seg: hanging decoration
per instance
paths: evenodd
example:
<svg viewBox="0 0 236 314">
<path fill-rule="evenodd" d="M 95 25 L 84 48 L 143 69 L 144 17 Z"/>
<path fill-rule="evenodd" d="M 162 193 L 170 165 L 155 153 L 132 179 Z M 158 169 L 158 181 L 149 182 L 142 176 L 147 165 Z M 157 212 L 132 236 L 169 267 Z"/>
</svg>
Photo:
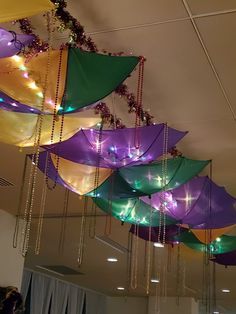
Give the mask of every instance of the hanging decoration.
<svg viewBox="0 0 236 314">
<path fill-rule="evenodd" d="M 57 110 L 59 114 L 75 112 L 85 107 L 93 104 L 110 94 L 132 71 L 139 62 L 139 58 L 132 56 L 128 57 L 110 56 L 87 52 L 82 51 L 77 48 L 67 48 L 69 49 L 51 51 L 51 61 L 48 85 L 45 97 L 45 112 L 52 113 L 55 102 L 56 94 L 56 88 L 55 84 L 57 80 L 59 60 L 61 56 L 61 77 L 57 100 Z M 16 57 L 0 59 L 1 74 L 0 81 L 0 90 L 16 101 L 32 107 L 33 108 L 40 109 L 43 93 L 42 88 L 47 60 L 47 53 L 45 52 L 33 58 L 27 63 L 23 57 L 16 56 Z"/>
<path fill-rule="evenodd" d="M 86 194 L 89 196 L 96 196 L 108 200 L 110 196 L 113 200 L 117 198 L 134 198 L 145 195 L 149 195 L 161 191 L 162 187 L 161 180 L 161 162 L 157 162 L 152 164 L 129 167 L 125 167 L 113 172 L 107 168 L 100 168 L 106 175 L 102 177 L 102 181 L 100 181 L 95 193 L 94 187 L 92 183 L 96 167 L 75 163 L 62 158 L 60 160 L 60 166 L 57 173 L 55 165 L 56 156 L 53 154 L 49 154 L 52 161 L 48 170 L 49 179 L 56 180 L 59 185 L 62 185 L 79 194 Z M 174 159 L 168 159 L 168 175 L 167 190 L 172 189 L 186 182 L 199 173 L 207 165 L 209 161 L 199 161 L 181 157 Z M 44 173 L 47 153 L 46 151 L 39 154 L 39 169 Z M 113 176 L 113 190 L 111 195 L 110 186 L 110 175 Z M 81 180 L 85 180 L 83 185 L 81 184 Z M 74 174 L 76 170 L 77 174 L 75 176 Z M 86 180 L 88 184 L 84 184 Z"/>
<path fill-rule="evenodd" d="M 12 31 L 8 31 L 2 28 L 0 28 L 0 58 L 4 58 L 13 56 L 14 55 L 21 53 L 19 52 L 24 52 L 26 46 L 30 44 L 31 44 L 34 39 L 34 36 L 30 35 L 26 35 L 18 34 Z"/>
<path fill-rule="evenodd" d="M 190 248 L 198 251 L 205 252 L 207 246 L 207 251 L 212 254 L 211 255 L 227 253 L 236 250 L 236 237 L 234 236 L 223 235 L 219 237 L 218 237 L 210 243 L 206 245 L 206 244 L 199 241 L 197 237 L 190 231 L 189 231 L 176 236 L 176 241 L 180 242 L 184 244 Z"/>
<path fill-rule="evenodd" d="M 27 113 L 11 112 L 1 109 L 0 110 L 0 142 L 8 144 L 15 145 L 21 147 L 29 147 L 34 145 L 34 140 L 36 135 L 37 129 L 36 127 L 38 118 L 38 114 L 31 113 Z M 93 126 L 100 122 L 100 118 L 93 116 L 92 118 L 92 113 L 88 112 L 89 113 L 84 112 L 82 113 L 78 113 L 66 115 L 64 119 L 63 135 L 62 140 L 66 140 L 72 136 L 80 130 L 80 128 L 88 128 Z M 41 132 L 40 145 L 45 145 L 51 143 L 51 132 L 53 121 L 53 115 L 44 115 Z M 59 116 L 55 126 L 53 141 L 55 143 L 59 142 L 59 133 L 61 121 L 61 116 Z"/>
<path fill-rule="evenodd" d="M 138 199 L 134 198 L 130 199 L 119 199 L 113 200 L 110 203 L 109 200 L 98 197 L 93 199 L 93 200 L 99 208 L 108 214 L 110 214 L 114 217 L 120 221 L 133 224 L 137 224 L 141 227 L 142 226 L 156 226 L 163 225 L 163 221 L 160 222 L 159 212 L 152 212 L 152 215 L 150 215 L 150 206 L 149 206 Z M 168 225 L 176 224 L 177 221 L 170 217 L 166 215 L 166 219 L 165 224 Z"/>
<path fill-rule="evenodd" d="M 96 172 L 96 167 L 88 166 L 87 165 L 74 163 L 60 157 L 60 162 L 56 170 L 57 156 L 53 154 L 48 155 L 47 151 L 39 153 L 39 157 L 38 168 L 44 173 L 47 168 L 47 174 L 49 178 L 68 189 L 80 195 L 85 195 L 90 191 L 94 189 L 94 183 Z M 100 172 L 98 185 L 102 185 L 100 184 L 110 176 L 111 170 L 106 168 L 100 168 L 99 171 Z M 50 167 L 46 168 L 47 161 Z M 29 158 L 33 158 L 32 154 Z M 50 162 L 48 162 L 48 158 L 50 158 Z"/>
<path fill-rule="evenodd" d="M 228 266 L 236 266 L 236 250 L 234 250 L 229 252 L 220 254 L 214 254 L 211 260 L 213 262 L 218 264 L 223 265 L 227 267 Z"/>
<path fill-rule="evenodd" d="M 0 23 L 8 22 L 27 17 L 51 10 L 55 7 L 54 6 L 51 1 L 47 0 L 24 0 L 20 1 L 14 0 L 8 1 L 10 0 L 2 0 L 1 2 Z"/>
<path fill-rule="evenodd" d="M 156 162 L 149 164 L 121 168 L 113 173 L 113 188 L 112 195 L 110 195 L 110 184 L 108 179 L 102 185 L 98 187 L 97 192 L 100 198 L 107 199 L 110 197 L 114 200 L 118 198 L 134 198 L 146 195 L 148 196 L 162 191 L 164 187 L 167 191 L 173 189 L 185 183 L 201 172 L 207 165 L 210 161 L 193 160 L 182 157 L 172 159 L 168 159 L 167 164 L 166 185 L 163 187 L 162 180 L 162 162 Z M 88 196 L 93 196 L 93 191 L 91 191 Z"/>
<path fill-rule="evenodd" d="M 58 29 L 59 31 L 70 30 L 71 34 L 70 35 L 69 44 L 82 49 L 84 46 L 86 50 L 93 52 L 98 52 L 98 49 L 96 45 L 92 40 L 91 37 L 86 36 L 84 28 L 66 9 L 67 3 L 63 0 L 59 1 L 57 0 L 52 0 L 56 7 L 55 14 L 58 19 L 61 23 Z M 128 86 L 124 84 L 120 84 L 115 90 L 118 95 L 126 100 L 129 108 L 129 112 L 135 112 L 141 120 L 145 125 L 149 125 L 153 124 L 152 120 L 153 116 L 146 110 L 142 108 L 138 108 L 139 104 L 135 98 L 135 95 L 128 90 Z M 34 55 L 45 51 L 49 48 L 47 42 L 43 41 L 37 36 L 34 33 L 31 25 L 29 19 L 23 19 L 16 21 L 19 22 L 21 31 L 26 34 L 34 34 L 36 39 L 31 46 L 31 51 L 29 55 Z M 115 124 L 117 128 L 123 128 L 124 126 L 119 118 L 114 117 L 114 116 L 110 111 L 106 103 L 102 102 L 97 104 L 95 108 L 95 113 L 99 114 L 111 125 Z M 102 53 L 107 54 L 110 56 L 120 56 L 124 53 L 116 53 L 116 54 L 105 51 L 107 50 L 102 50 Z"/>
<path fill-rule="evenodd" d="M 229 226 L 236 223 L 236 210 L 235 212 L 236 199 L 226 192 L 225 188 L 218 186 L 207 176 L 196 177 L 185 183 L 185 184 L 165 193 L 165 199 L 170 205 L 165 207 L 165 212 L 170 216 L 193 229 L 217 229 Z M 160 209 L 161 197 L 160 193 L 152 195 L 152 204 L 155 209 Z M 146 196 L 141 199 L 148 204 L 149 200 Z M 212 202 L 208 202 L 210 198 Z M 175 204 L 175 206 L 171 205 Z"/>
<path fill-rule="evenodd" d="M 99 166 L 101 167 L 115 169 L 127 166 L 145 164 L 152 162 L 162 155 L 165 124 L 159 124 L 157 125 L 147 126 L 139 128 L 139 146 L 137 149 L 134 142 L 136 130 L 135 128 L 130 128 L 110 130 L 103 130 L 101 140 L 101 155 L 99 159 Z M 98 160 L 98 154 L 97 149 L 99 141 L 100 131 L 95 129 L 89 129 L 85 130 L 82 130 L 69 139 L 58 144 L 54 145 L 43 146 L 51 153 L 58 155 L 63 158 L 74 162 L 93 166 L 97 166 Z M 187 132 L 182 132 L 168 127 L 168 148 L 172 147 L 185 136 Z"/>
</svg>

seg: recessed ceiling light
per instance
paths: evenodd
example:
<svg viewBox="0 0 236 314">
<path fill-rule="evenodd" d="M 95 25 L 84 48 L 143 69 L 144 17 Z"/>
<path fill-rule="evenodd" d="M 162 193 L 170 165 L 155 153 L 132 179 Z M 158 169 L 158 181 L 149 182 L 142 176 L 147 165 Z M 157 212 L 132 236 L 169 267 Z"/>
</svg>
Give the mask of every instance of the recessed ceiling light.
<svg viewBox="0 0 236 314">
<path fill-rule="evenodd" d="M 159 280 L 155 278 L 152 278 L 151 281 L 153 283 L 159 283 Z"/>
<path fill-rule="evenodd" d="M 230 293 L 230 290 L 228 289 L 222 289 L 222 292 L 225 293 Z"/>
<path fill-rule="evenodd" d="M 118 259 L 117 258 L 109 257 L 111 258 L 107 258 L 108 263 L 109 262 L 114 262 L 112 263 L 117 262 L 118 262 Z"/>
<path fill-rule="evenodd" d="M 217 311 L 214 311 L 213 314 L 221 314 Z"/>
<path fill-rule="evenodd" d="M 117 290 L 122 291 L 126 290 L 125 289 L 124 287 L 117 287 Z"/>
<path fill-rule="evenodd" d="M 159 242 L 154 242 L 153 246 L 154 244 L 154 247 L 160 248 L 164 248 L 164 244 L 163 244 Z"/>
</svg>

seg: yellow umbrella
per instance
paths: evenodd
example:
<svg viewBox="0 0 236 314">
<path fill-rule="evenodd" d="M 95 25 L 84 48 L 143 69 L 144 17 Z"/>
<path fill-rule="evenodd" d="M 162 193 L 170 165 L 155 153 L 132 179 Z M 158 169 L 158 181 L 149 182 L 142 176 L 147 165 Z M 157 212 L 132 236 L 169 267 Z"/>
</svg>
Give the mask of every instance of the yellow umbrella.
<svg viewBox="0 0 236 314">
<path fill-rule="evenodd" d="M 11 21 L 24 18 L 44 12 L 53 9 L 54 7 L 50 0 L 20 0 L 22 1 L 16 0 L 1 0 L 0 21 L 0 23 Z"/>
</svg>

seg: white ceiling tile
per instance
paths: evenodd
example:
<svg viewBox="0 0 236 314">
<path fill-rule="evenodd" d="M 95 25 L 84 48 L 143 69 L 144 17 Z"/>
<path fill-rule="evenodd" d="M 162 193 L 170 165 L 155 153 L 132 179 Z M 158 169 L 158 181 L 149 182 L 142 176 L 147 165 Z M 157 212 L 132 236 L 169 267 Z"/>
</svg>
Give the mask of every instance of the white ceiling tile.
<svg viewBox="0 0 236 314">
<path fill-rule="evenodd" d="M 85 26 L 86 31 L 97 31 L 106 29 L 110 29 L 129 26 L 139 24 L 150 23 L 172 19 L 176 19 L 186 17 L 187 15 L 182 2 L 178 0 L 151 0 L 147 1 L 143 0 L 122 0 L 118 1 L 96 0 L 83 0 L 79 1 L 68 1 L 68 8 L 72 14 L 79 18 L 81 24 Z"/>
<path fill-rule="evenodd" d="M 230 10 L 236 9 L 236 1 L 234 0 L 187 0 L 187 2 L 193 14 L 199 14 L 210 13 L 219 11 Z"/>
<path fill-rule="evenodd" d="M 100 47 L 106 47 L 113 51 L 124 51 L 128 53 L 130 51 L 137 55 L 143 55 L 148 59 L 145 65 L 144 84 L 144 104 L 146 108 L 150 108 L 152 114 L 156 117 L 157 121 L 166 121 L 170 122 L 179 121 L 186 121 L 197 122 L 198 120 L 227 118 L 231 117 L 224 98 L 190 22 L 188 21 L 181 21 L 152 27 L 128 30 L 120 32 L 98 34 L 93 37 Z M 128 82 L 132 90 L 136 91 L 137 72 L 132 77 Z"/>
<path fill-rule="evenodd" d="M 230 14 L 205 18 L 196 19 L 197 24 L 205 44 L 218 74 L 231 102 L 234 111 L 236 116 L 236 91 L 235 87 L 236 77 L 236 41 L 234 37 L 236 30 L 236 13 L 232 13 L 234 14 Z"/>
</svg>

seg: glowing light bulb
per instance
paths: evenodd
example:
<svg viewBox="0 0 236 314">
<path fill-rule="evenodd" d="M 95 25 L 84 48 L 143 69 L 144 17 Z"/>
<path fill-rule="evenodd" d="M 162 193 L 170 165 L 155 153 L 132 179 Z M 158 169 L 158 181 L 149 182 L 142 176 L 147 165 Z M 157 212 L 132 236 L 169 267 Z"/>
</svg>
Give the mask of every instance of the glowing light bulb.
<svg viewBox="0 0 236 314">
<path fill-rule="evenodd" d="M 4 99 L 2 98 L 0 98 L 0 102 L 4 102 Z"/>
<path fill-rule="evenodd" d="M 11 40 L 10 43 L 9 41 L 7 45 L 9 46 L 13 45 L 12 44 Z"/>
<path fill-rule="evenodd" d="M 20 57 L 16 55 L 11 57 L 13 58 L 12 59 L 17 62 L 20 62 L 21 61 L 21 57 Z"/>
<path fill-rule="evenodd" d="M 38 92 L 37 95 L 38 97 L 43 98 L 43 93 L 42 92 Z"/>
<path fill-rule="evenodd" d="M 12 106 L 17 107 L 17 104 L 16 103 L 12 103 Z"/>
<path fill-rule="evenodd" d="M 26 71 L 23 75 L 24 78 L 28 79 L 29 77 L 28 73 Z"/>
<path fill-rule="evenodd" d="M 25 71 L 27 68 L 23 65 L 21 65 L 19 66 L 20 70 Z"/>
<path fill-rule="evenodd" d="M 37 86 L 35 82 L 31 82 L 28 84 L 29 88 L 33 89 L 37 89 Z"/>
<path fill-rule="evenodd" d="M 218 236 L 216 239 L 217 242 L 220 242 L 221 240 L 220 236 L 219 238 Z"/>
</svg>

